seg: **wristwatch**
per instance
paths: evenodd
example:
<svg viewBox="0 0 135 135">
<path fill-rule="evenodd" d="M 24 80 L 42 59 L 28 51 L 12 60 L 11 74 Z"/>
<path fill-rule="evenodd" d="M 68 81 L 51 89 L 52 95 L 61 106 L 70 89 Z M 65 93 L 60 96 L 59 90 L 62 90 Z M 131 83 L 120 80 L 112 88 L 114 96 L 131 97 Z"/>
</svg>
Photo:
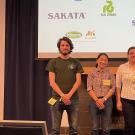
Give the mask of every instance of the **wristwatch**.
<svg viewBox="0 0 135 135">
<path fill-rule="evenodd" d="M 106 97 L 102 98 L 105 100 L 103 101 L 107 101 L 107 98 Z"/>
</svg>

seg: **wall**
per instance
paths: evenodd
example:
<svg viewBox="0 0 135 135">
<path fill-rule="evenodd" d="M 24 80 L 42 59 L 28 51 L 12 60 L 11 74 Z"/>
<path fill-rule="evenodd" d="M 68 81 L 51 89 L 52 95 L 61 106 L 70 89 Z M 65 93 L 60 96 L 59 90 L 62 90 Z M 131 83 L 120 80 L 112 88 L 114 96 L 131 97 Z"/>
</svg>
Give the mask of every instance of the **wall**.
<svg viewBox="0 0 135 135">
<path fill-rule="evenodd" d="M 3 108 L 4 92 L 4 57 L 5 41 L 5 0 L 0 0 L 0 120 L 4 119 L 3 118 Z"/>
</svg>

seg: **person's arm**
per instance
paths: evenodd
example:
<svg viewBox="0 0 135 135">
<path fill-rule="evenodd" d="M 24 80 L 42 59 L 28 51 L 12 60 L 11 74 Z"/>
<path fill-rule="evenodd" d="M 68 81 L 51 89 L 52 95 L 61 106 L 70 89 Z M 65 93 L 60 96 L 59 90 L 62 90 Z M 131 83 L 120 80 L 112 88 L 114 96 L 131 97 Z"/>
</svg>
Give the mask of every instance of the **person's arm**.
<svg viewBox="0 0 135 135">
<path fill-rule="evenodd" d="M 76 73 L 76 80 L 72 88 L 69 92 L 68 94 L 64 94 L 66 95 L 69 100 L 72 96 L 76 91 L 76 89 L 77 91 L 81 84 L 81 73 Z"/>
<path fill-rule="evenodd" d="M 50 85 L 57 94 L 60 95 L 61 98 L 63 102 L 67 105 L 71 103 L 71 102 L 65 95 L 59 87 L 55 81 L 55 73 L 53 72 L 49 72 L 49 79 Z"/>
<path fill-rule="evenodd" d="M 116 75 L 116 107 L 118 111 L 122 111 L 122 107 L 121 98 L 121 90 L 122 84 L 121 86 L 122 82 L 121 84 L 122 77 L 122 73 L 120 67 L 119 67 L 117 72 Z"/>
<path fill-rule="evenodd" d="M 104 109 L 104 104 L 102 99 L 97 97 L 95 93 L 94 94 L 94 90 L 89 90 L 89 95 L 95 102 L 96 106 L 100 109 Z"/>
<path fill-rule="evenodd" d="M 49 72 L 49 79 L 50 85 L 57 94 L 61 96 L 62 95 L 64 94 L 57 84 L 56 85 L 55 78 L 55 73 L 51 72 Z"/>
<path fill-rule="evenodd" d="M 89 90 L 89 92 L 88 92 L 90 97 L 96 102 L 98 99 L 93 90 Z"/>
<path fill-rule="evenodd" d="M 103 102 L 106 102 L 113 94 L 112 90 L 111 92 L 110 90 L 103 98 Z"/>
<path fill-rule="evenodd" d="M 89 75 L 88 73 L 87 82 L 87 90 L 90 97 L 96 102 L 98 99 L 93 89 L 93 80 L 94 78 L 92 73 L 90 73 Z"/>
<path fill-rule="evenodd" d="M 122 111 L 122 107 L 121 98 L 121 89 L 117 87 L 116 90 L 116 103 L 117 101 L 116 106 L 118 111 Z"/>
<path fill-rule="evenodd" d="M 111 87 L 107 94 L 103 97 L 103 101 L 105 102 L 114 94 L 116 86 L 115 79 L 115 77 L 112 73 L 111 77 L 111 81 L 110 79 L 111 85 L 110 83 Z"/>
<path fill-rule="evenodd" d="M 87 82 L 87 89 L 89 96 L 93 99 L 91 100 L 95 101 L 96 106 L 100 109 L 103 109 L 104 107 L 103 101 L 99 98 L 97 97 L 93 89 L 93 81 L 94 77 L 92 72 L 91 74 L 88 75 Z"/>
</svg>

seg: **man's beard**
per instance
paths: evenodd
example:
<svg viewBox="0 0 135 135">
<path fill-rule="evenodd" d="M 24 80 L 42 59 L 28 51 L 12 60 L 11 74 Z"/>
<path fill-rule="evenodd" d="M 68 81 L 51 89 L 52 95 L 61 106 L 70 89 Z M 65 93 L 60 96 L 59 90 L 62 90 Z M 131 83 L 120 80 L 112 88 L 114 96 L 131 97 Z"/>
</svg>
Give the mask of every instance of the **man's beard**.
<svg viewBox="0 0 135 135">
<path fill-rule="evenodd" d="M 71 53 L 72 51 L 71 50 L 64 52 L 63 53 L 60 49 L 59 51 L 60 53 L 65 56 Z"/>
</svg>

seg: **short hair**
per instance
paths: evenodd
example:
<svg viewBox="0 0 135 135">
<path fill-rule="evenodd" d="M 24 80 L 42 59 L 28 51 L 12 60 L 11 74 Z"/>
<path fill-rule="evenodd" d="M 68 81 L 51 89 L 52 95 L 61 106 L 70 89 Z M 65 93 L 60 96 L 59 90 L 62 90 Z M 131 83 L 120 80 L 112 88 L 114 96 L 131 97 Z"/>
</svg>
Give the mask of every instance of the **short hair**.
<svg viewBox="0 0 135 135">
<path fill-rule="evenodd" d="M 135 46 L 130 46 L 132 47 L 128 48 L 127 54 L 129 54 L 130 50 L 135 49 Z"/>
<path fill-rule="evenodd" d="M 57 43 L 57 46 L 60 51 L 60 47 L 61 41 L 66 41 L 70 46 L 70 50 L 72 51 L 74 47 L 73 48 L 73 44 L 71 40 L 67 37 L 63 37 L 59 39 Z"/>
</svg>

